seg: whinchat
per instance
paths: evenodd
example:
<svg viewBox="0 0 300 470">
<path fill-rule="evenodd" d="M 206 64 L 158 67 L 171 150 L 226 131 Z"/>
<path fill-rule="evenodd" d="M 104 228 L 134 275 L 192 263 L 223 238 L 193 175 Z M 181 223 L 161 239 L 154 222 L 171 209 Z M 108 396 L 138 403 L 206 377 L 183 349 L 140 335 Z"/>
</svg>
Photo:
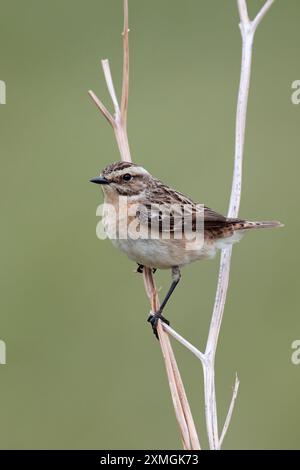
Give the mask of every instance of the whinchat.
<svg viewBox="0 0 300 470">
<path fill-rule="evenodd" d="M 138 271 L 142 272 L 144 266 L 155 269 L 172 269 L 172 283 L 158 311 L 153 313 L 148 319 L 157 337 L 157 323 L 159 319 L 169 324 L 168 320 L 162 316 L 162 312 L 181 277 L 180 268 L 194 261 L 213 257 L 217 250 L 239 241 L 245 230 L 264 228 L 281 227 L 281 223 L 277 221 L 264 221 L 256 222 L 243 219 L 227 218 L 203 205 L 194 203 L 190 198 L 170 187 L 154 177 L 141 166 L 127 162 L 117 162 L 107 166 L 99 176 L 89 181 L 101 185 L 104 195 L 104 208 L 102 220 L 106 234 L 112 240 L 113 244 L 127 254 L 129 258 L 138 264 Z"/>
</svg>

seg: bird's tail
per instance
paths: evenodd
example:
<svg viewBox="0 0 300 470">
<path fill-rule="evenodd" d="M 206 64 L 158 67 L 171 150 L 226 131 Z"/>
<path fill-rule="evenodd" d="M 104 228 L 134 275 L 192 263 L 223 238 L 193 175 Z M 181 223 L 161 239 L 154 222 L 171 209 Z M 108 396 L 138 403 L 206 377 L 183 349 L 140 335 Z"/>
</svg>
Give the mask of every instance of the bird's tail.
<svg viewBox="0 0 300 470">
<path fill-rule="evenodd" d="M 234 230 L 248 230 L 252 229 L 271 228 L 277 228 L 285 226 L 280 222 L 278 221 L 252 221 L 236 219 L 228 219 L 228 223 L 229 221 L 231 223 Z"/>
</svg>

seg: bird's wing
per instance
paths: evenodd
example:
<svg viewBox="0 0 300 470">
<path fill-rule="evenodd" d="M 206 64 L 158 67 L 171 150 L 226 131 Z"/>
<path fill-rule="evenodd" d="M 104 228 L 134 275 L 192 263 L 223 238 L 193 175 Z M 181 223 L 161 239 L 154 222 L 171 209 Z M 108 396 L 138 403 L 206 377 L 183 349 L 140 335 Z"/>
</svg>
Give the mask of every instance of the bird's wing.
<svg viewBox="0 0 300 470">
<path fill-rule="evenodd" d="M 194 231 L 203 226 L 203 218 L 204 220 L 204 230 L 212 230 L 219 229 L 227 225 L 229 221 L 226 217 L 205 206 L 196 203 L 188 197 L 181 193 L 171 188 L 160 181 L 156 179 L 156 185 L 152 187 L 147 195 L 147 199 L 145 204 L 139 206 L 137 213 L 140 223 L 150 226 L 156 226 L 161 233 L 169 230 L 173 233 L 179 231 L 186 230 L 187 227 Z"/>
<path fill-rule="evenodd" d="M 187 212 L 192 213 L 189 206 L 184 207 L 179 205 L 159 204 L 140 204 L 137 209 L 137 216 L 141 224 L 158 231 L 159 233 L 166 232 L 174 233 L 179 231 L 182 232 L 183 228 L 187 224 L 188 218 Z"/>
<path fill-rule="evenodd" d="M 187 204 L 175 204 L 171 205 L 167 204 L 149 204 L 139 205 L 137 211 L 137 216 L 141 224 L 156 229 L 161 233 L 170 231 L 172 233 L 189 230 L 196 231 L 204 228 L 204 230 L 213 230 L 222 228 L 228 225 L 228 220 L 220 214 L 206 207 L 200 205 L 185 203 Z"/>
<path fill-rule="evenodd" d="M 222 215 L 207 207 L 204 207 L 204 225 L 205 229 L 209 230 L 210 229 L 214 229 L 223 227 L 228 224 L 228 219 Z"/>
</svg>

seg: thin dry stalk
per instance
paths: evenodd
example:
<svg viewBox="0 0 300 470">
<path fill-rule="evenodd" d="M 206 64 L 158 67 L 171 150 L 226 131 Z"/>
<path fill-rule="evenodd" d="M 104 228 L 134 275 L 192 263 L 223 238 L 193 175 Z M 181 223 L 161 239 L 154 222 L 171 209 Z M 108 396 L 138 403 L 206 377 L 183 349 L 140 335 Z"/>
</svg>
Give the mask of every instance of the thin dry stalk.
<svg viewBox="0 0 300 470">
<path fill-rule="evenodd" d="M 184 447 L 185 449 L 194 450 L 200 450 L 200 445 L 192 415 L 176 360 L 174 354 L 168 335 L 165 332 L 163 328 L 164 324 L 159 322 L 157 330 L 164 359 L 174 407 L 176 418 L 178 422 Z M 159 306 L 159 300 L 154 280 L 151 269 L 148 268 L 144 268 L 144 280 L 146 292 L 150 301 L 151 309 L 152 312 L 158 311 Z"/>
<path fill-rule="evenodd" d="M 234 169 L 230 201 L 228 212 L 228 217 L 237 217 L 241 200 L 242 172 L 247 109 L 251 74 L 252 50 L 253 42 L 256 29 L 275 0 L 267 0 L 253 21 L 250 21 L 248 13 L 247 4 L 246 0 L 237 0 L 238 7 L 240 18 L 240 27 L 242 38 L 242 55 L 241 72 L 237 108 L 236 121 L 235 150 Z M 204 380 L 206 420 L 207 430 L 211 449 L 219 449 L 228 428 L 236 397 L 238 388 L 238 379 L 236 382 L 230 407 L 223 430 L 221 439 L 219 439 L 217 412 L 217 406 L 215 382 L 215 358 L 219 336 L 224 310 L 229 281 L 230 267 L 232 247 L 222 249 L 219 275 L 214 307 L 211 321 L 205 353 L 207 360 L 203 365 L 204 371 Z"/>
</svg>

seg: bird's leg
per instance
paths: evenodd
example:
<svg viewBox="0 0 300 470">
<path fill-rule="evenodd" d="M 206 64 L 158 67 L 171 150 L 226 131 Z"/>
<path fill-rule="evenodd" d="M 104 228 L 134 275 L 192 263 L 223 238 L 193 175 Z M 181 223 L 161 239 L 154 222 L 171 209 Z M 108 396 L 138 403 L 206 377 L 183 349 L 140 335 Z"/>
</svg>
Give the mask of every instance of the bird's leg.
<svg viewBox="0 0 300 470">
<path fill-rule="evenodd" d="M 181 276 L 180 270 L 178 266 L 174 266 L 173 268 L 172 266 L 172 282 L 170 287 L 158 311 L 153 314 L 150 314 L 147 321 L 150 322 L 153 330 L 153 332 L 157 338 L 158 340 L 157 328 L 158 320 L 160 320 L 164 322 L 168 325 L 170 324 L 168 320 L 162 315 L 162 313 L 167 303 L 176 287 L 180 280 Z"/>
<path fill-rule="evenodd" d="M 142 275 L 144 267 L 144 266 L 140 264 L 138 264 L 138 267 L 136 271 L 137 273 L 141 273 Z M 152 268 L 152 272 L 153 274 L 155 273 L 157 269 L 156 268 Z"/>
<path fill-rule="evenodd" d="M 181 276 L 180 270 L 178 266 L 174 266 L 176 267 L 172 267 L 172 282 L 170 287 L 159 309 L 159 313 L 161 314 L 165 307 L 172 294 L 180 280 Z"/>
</svg>

